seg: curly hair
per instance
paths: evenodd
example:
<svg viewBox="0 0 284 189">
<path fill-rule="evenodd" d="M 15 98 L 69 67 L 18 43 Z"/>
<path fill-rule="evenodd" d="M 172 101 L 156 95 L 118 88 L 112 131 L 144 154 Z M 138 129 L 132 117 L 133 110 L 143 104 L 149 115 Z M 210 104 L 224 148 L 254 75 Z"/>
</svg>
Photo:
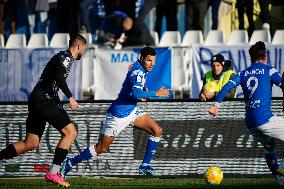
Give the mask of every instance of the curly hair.
<svg viewBox="0 0 284 189">
<path fill-rule="evenodd" d="M 257 42 L 253 45 L 250 47 L 249 52 L 251 60 L 252 63 L 256 62 L 259 58 L 260 59 L 266 58 L 266 48 L 264 42 L 260 41 Z"/>
</svg>

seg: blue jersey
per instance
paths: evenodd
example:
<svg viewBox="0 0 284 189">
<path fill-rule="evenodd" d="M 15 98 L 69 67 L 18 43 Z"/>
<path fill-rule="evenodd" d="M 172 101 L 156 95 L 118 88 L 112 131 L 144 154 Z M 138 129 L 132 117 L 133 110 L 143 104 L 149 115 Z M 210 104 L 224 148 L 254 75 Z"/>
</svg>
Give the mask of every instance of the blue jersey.
<svg viewBox="0 0 284 189">
<path fill-rule="evenodd" d="M 268 122 L 273 115 L 271 109 L 272 85 L 274 84 L 280 87 L 281 83 L 281 77 L 279 73 L 276 69 L 262 63 L 256 62 L 251 66 L 244 70 L 240 72 L 234 77 L 223 87 L 221 91 L 216 98 L 216 102 L 221 102 L 226 92 L 239 85 L 241 85 L 244 95 L 246 106 L 246 123 L 248 128 L 252 128 L 257 127 L 264 124 Z"/>
<path fill-rule="evenodd" d="M 111 105 L 108 110 L 108 113 L 110 113 L 114 116 L 120 118 L 126 117 L 127 116 L 133 111 L 137 104 L 140 98 L 149 98 L 155 96 L 155 92 L 152 91 L 148 92 L 143 91 L 147 76 L 147 71 L 140 65 L 139 61 L 136 61 L 128 72 L 121 89 L 118 95 L 118 97 Z"/>
</svg>

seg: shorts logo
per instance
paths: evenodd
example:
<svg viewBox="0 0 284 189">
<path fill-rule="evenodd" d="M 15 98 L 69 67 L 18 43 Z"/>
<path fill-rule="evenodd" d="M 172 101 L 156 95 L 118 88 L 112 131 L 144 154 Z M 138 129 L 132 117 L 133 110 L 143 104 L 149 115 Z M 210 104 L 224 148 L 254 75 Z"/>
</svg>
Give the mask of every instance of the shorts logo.
<svg viewBox="0 0 284 189">
<path fill-rule="evenodd" d="M 134 113 L 137 115 L 141 114 L 142 113 L 144 112 L 142 110 L 138 110 Z"/>
</svg>

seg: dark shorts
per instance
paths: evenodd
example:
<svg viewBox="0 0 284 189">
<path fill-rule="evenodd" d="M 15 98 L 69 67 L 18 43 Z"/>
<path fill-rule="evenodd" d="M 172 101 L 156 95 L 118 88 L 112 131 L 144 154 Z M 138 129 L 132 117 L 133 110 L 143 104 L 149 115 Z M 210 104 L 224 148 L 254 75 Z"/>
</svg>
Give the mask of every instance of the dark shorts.
<svg viewBox="0 0 284 189">
<path fill-rule="evenodd" d="M 66 126 L 72 122 L 69 117 L 67 113 L 63 108 L 62 105 L 58 105 L 58 104 L 52 101 L 47 101 L 33 102 L 29 101 L 28 106 L 29 112 L 28 117 L 26 121 L 26 132 L 29 133 L 38 135 L 41 138 L 45 129 L 46 123 L 47 122 L 59 131 L 60 131 Z"/>
</svg>

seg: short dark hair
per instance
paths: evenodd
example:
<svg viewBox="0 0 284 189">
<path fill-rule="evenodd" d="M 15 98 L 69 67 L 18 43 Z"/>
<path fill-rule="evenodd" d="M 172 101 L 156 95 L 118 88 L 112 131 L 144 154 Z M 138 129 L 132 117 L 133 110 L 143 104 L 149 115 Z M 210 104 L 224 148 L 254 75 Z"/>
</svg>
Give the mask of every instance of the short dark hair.
<svg viewBox="0 0 284 189">
<path fill-rule="evenodd" d="M 256 42 L 254 45 L 253 45 L 250 47 L 249 52 L 251 60 L 251 61 L 253 64 L 256 60 L 265 58 L 266 56 L 266 50 L 265 43 L 261 41 Z"/>
<path fill-rule="evenodd" d="M 149 47 L 144 47 L 144 48 L 140 50 L 140 53 L 141 57 L 146 57 L 147 55 L 156 56 L 156 52 L 153 48 Z"/>
<path fill-rule="evenodd" d="M 71 34 L 69 42 L 69 48 L 74 45 L 77 41 L 81 41 L 82 42 L 86 45 L 87 43 L 86 39 L 80 34 Z"/>
</svg>

